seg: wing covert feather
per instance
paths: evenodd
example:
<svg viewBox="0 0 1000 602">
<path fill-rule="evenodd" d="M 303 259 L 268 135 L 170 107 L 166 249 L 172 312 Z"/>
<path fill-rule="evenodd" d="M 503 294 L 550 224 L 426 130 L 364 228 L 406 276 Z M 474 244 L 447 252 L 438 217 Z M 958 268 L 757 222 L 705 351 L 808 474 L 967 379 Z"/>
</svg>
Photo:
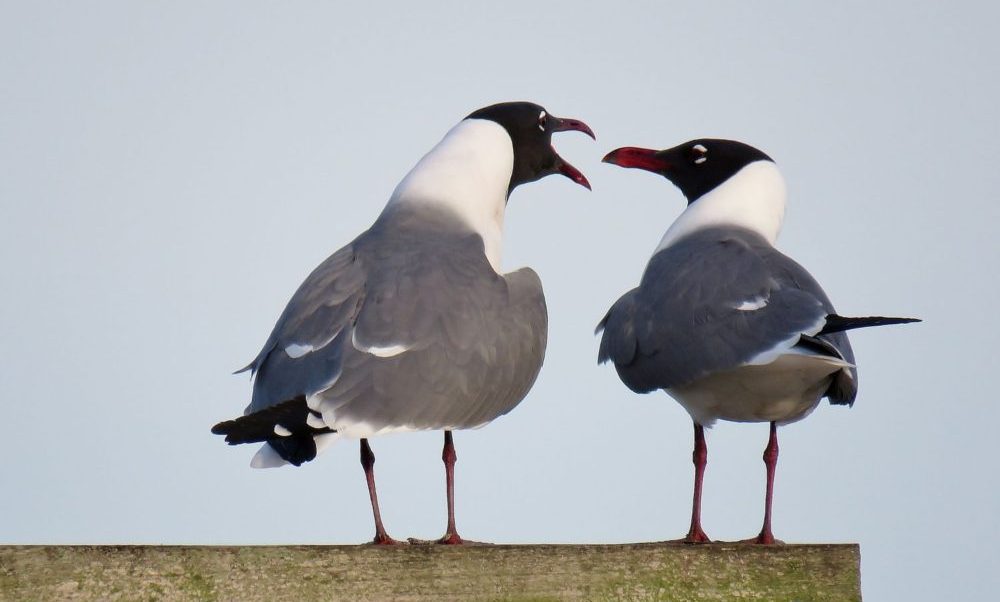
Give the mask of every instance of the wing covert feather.
<svg viewBox="0 0 1000 602">
<path fill-rule="evenodd" d="M 732 228 L 714 228 L 694 233 L 659 252 L 649 262 L 640 284 L 617 301 L 605 318 L 599 360 L 613 360 L 624 383 L 638 393 L 688 384 L 709 373 L 739 366 L 795 346 L 800 334 L 816 334 L 833 308 L 825 294 L 809 273 L 750 231 Z M 848 357 L 851 351 L 846 339 L 826 338 Z"/>
</svg>

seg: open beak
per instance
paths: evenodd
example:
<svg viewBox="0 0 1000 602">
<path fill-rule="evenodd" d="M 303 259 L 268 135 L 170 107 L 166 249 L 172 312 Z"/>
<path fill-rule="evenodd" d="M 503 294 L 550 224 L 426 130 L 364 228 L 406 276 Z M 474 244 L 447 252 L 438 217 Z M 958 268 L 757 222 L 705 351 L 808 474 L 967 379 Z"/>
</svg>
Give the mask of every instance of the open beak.
<svg viewBox="0 0 1000 602">
<path fill-rule="evenodd" d="M 596 137 L 590 127 L 582 121 L 574 119 L 564 118 L 557 118 L 553 116 L 549 116 L 550 129 L 552 132 L 573 131 L 577 131 L 582 132 L 589 136 L 596 141 Z M 576 168 L 567 162 L 556 153 L 556 160 L 555 170 L 580 185 L 590 190 L 592 189 L 586 177 Z"/>
<path fill-rule="evenodd" d="M 590 190 L 592 190 L 590 183 L 584 175 L 576 168 L 557 155 L 556 158 L 557 159 L 555 168 L 557 172 L 562 174 L 576 183 Z"/>
<path fill-rule="evenodd" d="M 596 141 L 596 136 L 588 125 L 579 120 L 566 118 L 566 119 L 549 116 L 550 129 L 554 132 L 569 131 L 579 131 L 586 134 Z"/>
<path fill-rule="evenodd" d="M 626 168 L 636 168 L 657 173 L 662 175 L 671 169 L 671 165 L 663 156 L 660 151 L 635 147 L 623 147 L 614 150 L 607 154 L 601 161 Z"/>
</svg>

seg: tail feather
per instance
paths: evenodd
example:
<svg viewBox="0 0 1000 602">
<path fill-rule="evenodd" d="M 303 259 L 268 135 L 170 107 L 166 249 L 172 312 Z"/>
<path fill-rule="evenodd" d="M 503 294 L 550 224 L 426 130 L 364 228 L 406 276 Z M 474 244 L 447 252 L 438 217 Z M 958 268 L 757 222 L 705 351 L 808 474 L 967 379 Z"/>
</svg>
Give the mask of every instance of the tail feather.
<svg viewBox="0 0 1000 602">
<path fill-rule="evenodd" d="M 817 334 L 817 336 L 850 330 L 860 328 L 920 322 L 923 320 L 913 318 L 890 317 L 880 316 L 854 317 L 846 317 L 835 314 L 828 314 L 825 325 Z"/>
<path fill-rule="evenodd" d="M 294 398 L 256 412 L 231 420 L 220 422 L 211 428 L 212 433 L 225 436 L 225 441 L 231 445 L 247 443 L 264 442 L 270 445 L 282 458 L 297 466 L 316 457 L 317 450 L 314 436 L 336 432 L 332 429 L 325 426 L 318 428 L 307 423 L 311 414 L 318 417 L 317 413 L 309 409 L 304 396 L 300 395 Z"/>
</svg>

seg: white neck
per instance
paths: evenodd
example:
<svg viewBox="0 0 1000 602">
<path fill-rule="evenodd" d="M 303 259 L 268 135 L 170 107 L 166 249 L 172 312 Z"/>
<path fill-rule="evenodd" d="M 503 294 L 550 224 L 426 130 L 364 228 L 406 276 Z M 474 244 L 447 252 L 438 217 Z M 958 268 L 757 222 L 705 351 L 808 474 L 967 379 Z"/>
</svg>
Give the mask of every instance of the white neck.
<svg viewBox="0 0 1000 602">
<path fill-rule="evenodd" d="M 784 180 L 774 162 L 763 160 L 748 164 L 727 180 L 689 205 L 665 233 L 654 253 L 667 247 L 686 235 L 704 228 L 718 226 L 733 226 L 745 228 L 758 233 L 773 245 L 779 233 L 783 219 L 786 200 L 786 192 Z"/>
<path fill-rule="evenodd" d="M 422 205 L 447 208 L 483 238 L 486 255 L 495 271 L 500 272 L 503 224 L 508 188 L 513 168 L 513 147 L 510 137 L 504 128 L 492 120 L 466 119 L 452 128 L 438 144 L 425 155 L 397 186 L 388 203 L 386 209 L 398 204 L 413 206 Z"/>
</svg>

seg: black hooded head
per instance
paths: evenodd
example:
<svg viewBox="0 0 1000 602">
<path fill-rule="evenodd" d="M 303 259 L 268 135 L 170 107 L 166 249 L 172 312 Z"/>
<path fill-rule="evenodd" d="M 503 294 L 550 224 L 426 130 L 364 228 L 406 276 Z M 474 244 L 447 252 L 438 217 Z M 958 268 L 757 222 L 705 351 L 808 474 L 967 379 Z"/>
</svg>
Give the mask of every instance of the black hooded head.
<svg viewBox="0 0 1000 602">
<path fill-rule="evenodd" d="M 773 161 L 770 157 L 758 149 L 741 142 L 731 140 L 706 138 L 693 140 L 665 150 L 655 150 L 632 147 L 625 147 L 614 150 L 604 157 L 603 161 L 624 167 L 638 168 L 663 175 L 680 189 L 687 199 L 689 204 L 720 185 L 749 164 L 759 161 Z"/>
<path fill-rule="evenodd" d="M 582 173 L 559 156 L 551 146 L 551 137 L 554 132 L 574 130 L 583 132 L 594 138 L 594 134 L 586 124 L 579 120 L 559 118 L 549 114 L 542 106 L 528 102 L 506 102 L 484 107 L 470 114 L 466 119 L 480 119 L 493 121 L 505 129 L 510 137 L 513 145 L 513 169 L 508 189 L 508 196 L 518 185 L 534 181 L 551 174 L 560 173 L 581 185 L 590 188 L 589 183 Z"/>
</svg>

